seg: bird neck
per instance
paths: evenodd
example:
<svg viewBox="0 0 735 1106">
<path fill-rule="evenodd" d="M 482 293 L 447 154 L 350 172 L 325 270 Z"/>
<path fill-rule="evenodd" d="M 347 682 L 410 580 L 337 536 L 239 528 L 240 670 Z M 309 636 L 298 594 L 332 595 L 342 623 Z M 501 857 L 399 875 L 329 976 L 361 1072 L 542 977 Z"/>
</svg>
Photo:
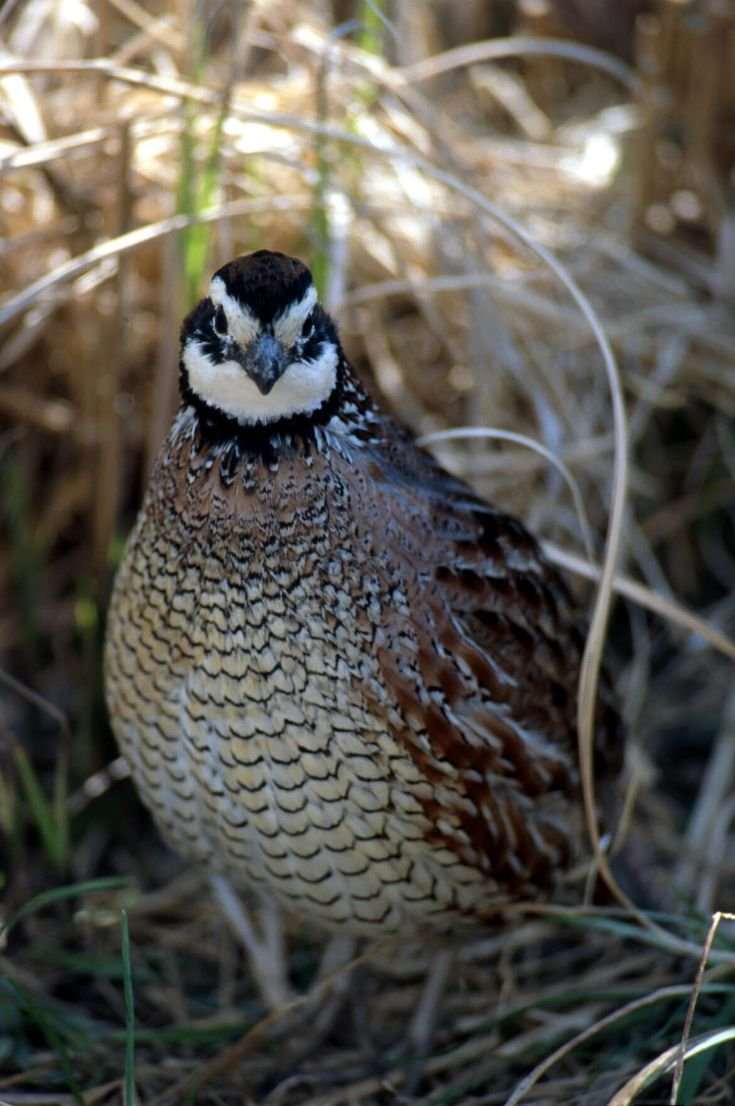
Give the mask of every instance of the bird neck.
<svg viewBox="0 0 735 1106">
<path fill-rule="evenodd" d="M 221 454 L 226 453 L 235 460 L 261 461 L 270 466 L 287 456 L 308 456 L 316 450 L 320 450 L 335 436 L 362 441 L 375 436 L 375 428 L 379 415 L 377 408 L 360 383 L 346 359 L 341 355 L 337 370 L 335 387 L 323 403 L 312 412 L 294 415 L 264 423 L 244 423 L 205 402 L 189 388 L 182 387 L 182 408 L 174 428 L 186 425 L 187 436 L 191 437 L 197 453 L 210 452 Z"/>
</svg>

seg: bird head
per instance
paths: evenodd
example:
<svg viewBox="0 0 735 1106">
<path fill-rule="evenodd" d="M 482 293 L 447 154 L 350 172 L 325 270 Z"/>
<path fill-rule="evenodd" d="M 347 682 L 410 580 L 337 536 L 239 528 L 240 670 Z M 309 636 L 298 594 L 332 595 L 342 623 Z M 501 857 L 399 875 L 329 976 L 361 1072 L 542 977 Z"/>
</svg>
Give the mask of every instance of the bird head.
<svg viewBox="0 0 735 1106">
<path fill-rule="evenodd" d="M 243 425 L 264 425 L 315 411 L 330 397 L 336 386 L 341 352 L 334 324 L 319 304 L 310 272 L 300 261 L 275 252 L 262 250 L 234 259 L 217 271 L 211 279 L 207 295 L 184 320 L 181 335 L 181 380 L 184 397 Z"/>
</svg>

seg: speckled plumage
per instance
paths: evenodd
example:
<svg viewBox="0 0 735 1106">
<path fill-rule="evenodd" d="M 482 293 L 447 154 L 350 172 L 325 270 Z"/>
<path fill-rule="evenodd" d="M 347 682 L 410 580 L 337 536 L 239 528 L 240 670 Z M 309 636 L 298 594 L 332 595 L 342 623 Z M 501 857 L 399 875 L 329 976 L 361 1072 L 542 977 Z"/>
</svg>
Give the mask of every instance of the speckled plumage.
<svg viewBox="0 0 735 1106">
<path fill-rule="evenodd" d="M 464 483 L 449 476 L 366 396 L 340 352 L 337 391 L 318 411 L 271 426 L 236 427 L 188 395 L 164 444 L 115 584 L 108 625 L 105 680 L 113 728 L 142 795 L 171 845 L 242 887 L 258 886 L 302 919 L 361 935 L 406 934 L 476 921 L 502 903 L 548 894 L 558 873 L 579 855 L 583 835 L 577 768 L 575 710 L 582 639 L 569 593 L 522 524 L 481 501 Z M 598 763 L 603 774 L 617 770 L 621 745 L 616 715 L 602 706 L 598 729 Z"/>
</svg>

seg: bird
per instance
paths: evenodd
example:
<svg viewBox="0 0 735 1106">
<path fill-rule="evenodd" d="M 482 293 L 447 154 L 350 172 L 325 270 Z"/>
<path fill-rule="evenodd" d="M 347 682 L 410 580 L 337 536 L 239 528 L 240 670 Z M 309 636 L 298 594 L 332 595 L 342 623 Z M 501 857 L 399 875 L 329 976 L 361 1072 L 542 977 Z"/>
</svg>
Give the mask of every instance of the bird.
<svg viewBox="0 0 735 1106">
<path fill-rule="evenodd" d="M 335 323 L 320 303 L 307 265 L 278 252 L 260 250 L 225 263 L 181 326 L 180 405 L 161 450 L 115 578 L 106 627 L 105 688 L 112 728 L 143 800 L 172 848 L 211 873 L 224 898 L 244 892 L 322 933 L 382 940 L 437 939 L 474 930 L 513 902 L 548 899 L 586 850 L 576 725 L 577 687 L 584 644 L 584 621 L 569 588 L 523 523 L 484 499 L 440 465 L 364 386 L 343 351 Z M 595 760 L 599 780 L 616 780 L 621 766 L 625 738 L 612 696 L 604 690 L 596 711 Z"/>
</svg>

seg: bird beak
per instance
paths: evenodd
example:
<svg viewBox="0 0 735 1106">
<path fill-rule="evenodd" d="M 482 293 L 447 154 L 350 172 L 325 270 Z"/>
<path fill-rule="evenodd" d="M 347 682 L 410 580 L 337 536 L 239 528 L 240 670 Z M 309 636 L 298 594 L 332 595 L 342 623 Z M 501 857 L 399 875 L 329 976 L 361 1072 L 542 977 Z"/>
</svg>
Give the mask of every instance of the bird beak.
<svg viewBox="0 0 735 1106">
<path fill-rule="evenodd" d="M 283 346 L 271 334 L 261 334 L 244 349 L 238 346 L 233 352 L 235 358 L 263 395 L 267 395 L 283 374 L 288 365 L 287 353 Z"/>
</svg>

